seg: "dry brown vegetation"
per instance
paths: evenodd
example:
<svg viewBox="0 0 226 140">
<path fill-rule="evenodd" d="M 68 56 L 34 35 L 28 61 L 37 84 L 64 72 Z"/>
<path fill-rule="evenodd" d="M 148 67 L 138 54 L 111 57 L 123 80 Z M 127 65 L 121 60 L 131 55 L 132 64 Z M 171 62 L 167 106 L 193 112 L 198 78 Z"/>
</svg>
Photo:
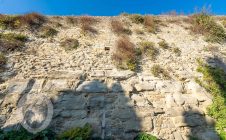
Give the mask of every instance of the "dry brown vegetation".
<svg viewBox="0 0 226 140">
<path fill-rule="evenodd" d="M 159 65 L 157 64 L 156 64 L 152 66 L 151 71 L 154 76 L 157 77 L 165 79 L 170 79 L 170 76 L 168 72 Z"/>
<path fill-rule="evenodd" d="M 57 35 L 58 31 L 49 26 L 43 26 L 41 29 L 41 33 L 40 37 L 44 38 L 53 37 L 53 36 Z"/>
<path fill-rule="evenodd" d="M 142 54 L 147 56 L 151 58 L 152 60 L 156 60 L 155 59 L 158 53 L 158 51 L 154 46 L 156 45 L 152 42 L 146 41 L 142 42 L 140 42 L 140 49 Z"/>
<path fill-rule="evenodd" d="M 79 41 L 76 39 L 67 39 L 65 40 L 60 43 L 61 47 L 65 48 L 67 50 L 77 49 L 79 46 Z"/>
<path fill-rule="evenodd" d="M 126 69 L 135 70 L 136 68 L 136 54 L 135 45 L 131 42 L 130 41 L 128 37 L 124 36 L 121 37 L 117 40 L 116 45 L 115 51 L 113 55 L 113 59 L 114 59 L 116 64 L 119 68 Z"/>
<path fill-rule="evenodd" d="M 81 28 L 84 33 L 90 32 L 93 33 L 97 33 L 97 30 L 95 28 L 91 27 L 98 22 L 100 21 L 96 18 L 89 16 L 81 16 L 80 18 L 79 16 L 80 25 L 81 23 Z"/>
<path fill-rule="evenodd" d="M 145 16 L 144 19 L 144 25 L 148 32 L 155 33 L 156 33 L 157 29 L 157 20 L 155 20 L 153 16 Z"/>
<path fill-rule="evenodd" d="M 111 22 L 111 26 L 112 30 L 114 33 L 119 35 L 120 34 L 131 34 L 131 30 L 127 29 L 124 27 L 122 22 L 118 20 L 112 20 Z"/>
<path fill-rule="evenodd" d="M 16 29 L 22 27 L 27 27 L 31 29 L 32 28 L 37 28 L 41 26 L 46 20 L 46 18 L 44 16 L 37 13 L 30 13 L 26 14 L 17 16 L 1 15 L 0 18 L 0 27 L 5 29 L 9 28 L 12 29 Z"/>
</svg>

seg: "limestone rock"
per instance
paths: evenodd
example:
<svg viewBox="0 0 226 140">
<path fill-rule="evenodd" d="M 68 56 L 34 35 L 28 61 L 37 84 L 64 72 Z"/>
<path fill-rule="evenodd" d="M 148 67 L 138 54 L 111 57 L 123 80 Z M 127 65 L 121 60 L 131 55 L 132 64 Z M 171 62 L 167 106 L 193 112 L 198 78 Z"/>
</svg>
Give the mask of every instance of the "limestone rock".
<svg viewBox="0 0 226 140">
<path fill-rule="evenodd" d="M 81 84 L 81 86 L 80 84 L 76 90 L 76 92 L 91 93 L 106 93 L 108 90 L 107 86 L 103 83 L 97 80 L 93 80 L 95 81 L 86 81 Z"/>
<path fill-rule="evenodd" d="M 135 87 L 138 92 L 143 91 L 153 91 L 155 88 L 155 82 L 149 82 L 151 83 L 147 82 L 141 82 L 143 83 L 135 84 Z"/>
</svg>

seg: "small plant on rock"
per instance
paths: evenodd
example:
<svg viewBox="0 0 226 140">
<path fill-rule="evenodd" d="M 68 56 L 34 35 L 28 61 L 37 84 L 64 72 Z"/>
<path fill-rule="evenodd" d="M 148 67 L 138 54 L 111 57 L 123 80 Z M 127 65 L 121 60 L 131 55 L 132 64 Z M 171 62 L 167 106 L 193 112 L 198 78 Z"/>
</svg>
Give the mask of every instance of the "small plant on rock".
<svg viewBox="0 0 226 140">
<path fill-rule="evenodd" d="M 157 20 L 152 16 L 145 16 L 144 19 L 144 23 L 143 23 L 145 28 L 146 28 L 148 32 L 155 33 L 157 32 Z"/>
<path fill-rule="evenodd" d="M 152 42 L 144 41 L 146 42 L 140 42 L 140 47 L 142 54 L 147 55 L 145 56 L 149 56 L 153 61 L 155 59 L 158 53 L 158 51 L 154 46 L 156 45 Z"/>
<path fill-rule="evenodd" d="M 168 49 L 169 48 L 169 44 L 164 40 L 163 40 L 158 43 L 160 47 L 164 49 Z"/>
<path fill-rule="evenodd" d="M 87 124 L 84 127 L 80 128 L 81 127 L 73 128 L 72 128 L 66 131 L 61 134 L 60 134 L 58 138 L 61 140 L 89 140 L 91 137 L 92 132 L 92 128 L 91 125 Z"/>
<path fill-rule="evenodd" d="M 57 35 L 58 31 L 48 26 L 46 26 L 41 29 L 42 31 L 41 37 L 46 38 L 51 37 L 55 37 L 53 36 Z"/>
<path fill-rule="evenodd" d="M 140 24 L 142 24 L 144 21 L 144 17 L 142 15 L 136 14 L 131 14 L 133 15 L 129 15 L 129 17 L 133 23 Z"/>
<path fill-rule="evenodd" d="M 160 65 L 156 64 L 152 66 L 151 70 L 152 74 L 156 77 L 162 77 L 164 79 L 170 79 L 169 73 L 163 69 Z"/>
<path fill-rule="evenodd" d="M 181 50 L 177 47 L 173 47 L 175 48 L 172 48 L 172 51 L 178 56 L 182 55 L 181 54 Z"/>
<path fill-rule="evenodd" d="M 157 137 L 153 136 L 153 135 L 142 132 L 143 133 L 139 133 L 138 136 L 135 137 L 134 140 L 158 140 Z"/>
<path fill-rule="evenodd" d="M 67 50 L 77 49 L 79 46 L 79 41 L 76 39 L 67 39 L 60 43 L 61 46 Z"/>
</svg>

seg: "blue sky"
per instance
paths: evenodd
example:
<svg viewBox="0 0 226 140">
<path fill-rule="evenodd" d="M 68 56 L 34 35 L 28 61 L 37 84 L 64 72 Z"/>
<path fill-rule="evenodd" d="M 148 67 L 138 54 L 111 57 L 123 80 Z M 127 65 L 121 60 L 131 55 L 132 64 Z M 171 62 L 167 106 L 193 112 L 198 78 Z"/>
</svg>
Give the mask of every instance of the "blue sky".
<svg viewBox="0 0 226 140">
<path fill-rule="evenodd" d="M 220 15 L 226 15 L 226 0 L 0 0 L 0 13 L 5 14 L 21 14 L 31 12 L 37 12 L 48 15 L 85 15 L 83 14 L 106 16 L 117 15 L 123 12 L 131 13 L 150 14 L 159 14 L 167 12 L 175 9 L 178 13 L 182 12 L 186 14 L 194 12 L 195 6 L 200 8 L 205 5 L 211 5 L 212 13 Z"/>
</svg>

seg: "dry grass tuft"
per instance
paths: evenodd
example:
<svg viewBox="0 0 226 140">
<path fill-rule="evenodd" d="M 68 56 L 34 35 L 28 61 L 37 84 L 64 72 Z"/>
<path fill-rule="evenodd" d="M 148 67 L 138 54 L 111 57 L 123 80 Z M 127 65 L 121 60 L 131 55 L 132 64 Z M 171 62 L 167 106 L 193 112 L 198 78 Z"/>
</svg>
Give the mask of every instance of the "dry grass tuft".
<svg viewBox="0 0 226 140">
<path fill-rule="evenodd" d="M 24 46 L 26 41 L 27 41 L 28 37 L 21 34 L 18 34 L 9 33 L 5 34 L 0 34 L 0 50 L 1 52 L 12 51 L 21 47 Z"/>
<path fill-rule="evenodd" d="M 42 38 L 55 37 L 53 36 L 57 35 L 58 31 L 49 26 L 45 26 L 41 28 L 41 36 Z"/>
<path fill-rule="evenodd" d="M 129 34 L 127 35 L 131 34 L 131 30 L 124 28 L 123 23 L 121 21 L 117 20 L 112 20 L 111 23 L 111 27 L 113 32 L 119 35 L 120 34 Z"/>
<path fill-rule="evenodd" d="M 82 32 L 86 33 L 89 32 L 93 33 L 97 33 L 97 30 L 95 28 L 91 27 L 98 22 L 100 21 L 96 18 L 89 16 L 81 16 L 80 18 L 79 16 L 79 20 L 81 25 Z"/>
<path fill-rule="evenodd" d="M 139 24 L 143 24 L 144 22 L 144 17 L 142 15 L 138 14 L 131 14 L 133 15 L 129 15 L 129 17 L 133 23 Z"/>
<path fill-rule="evenodd" d="M 3 66 L 5 63 L 6 65 L 6 58 L 4 54 L 0 52 L 0 70 L 2 65 Z"/>
<path fill-rule="evenodd" d="M 169 44 L 164 40 L 163 40 L 159 42 L 158 41 L 159 46 L 164 49 L 168 49 L 169 48 Z"/>
<path fill-rule="evenodd" d="M 155 60 L 156 57 L 158 53 L 158 50 L 154 47 L 155 45 L 155 43 L 147 41 L 143 42 L 140 42 L 140 49 L 142 54 L 148 56 L 153 60 Z"/>
<path fill-rule="evenodd" d="M 157 20 L 154 20 L 156 19 L 152 16 L 145 16 L 144 19 L 144 23 L 143 23 L 148 32 L 155 33 L 157 32 Z"/>
<path fill-rule="evenodd" d="M 77 49 L 79 46 L 79 41 L 76 39 L 68 39 L 64 40 L 64 41 L 60 43 L 60 46 L 66 49 L 66 50 L 70 50 Z"/>
<path fill-rule="evenodd" d="M 156 64 L 152 66 L 151 71 L 154 76 L 157 77 L 165 79 L 170 79 L 170 77 L 169 73 L 160 66 L 161 65 Z"/>
<path fill-rule="evenodd" d="M 130 41 L 128 37 L 124 36 L 123 36 L 117 40 L 116 45 L 115 51 L 113 55 L 113 59 L 118 67 L 122 69 L 129 69 L 134 71 L 136 68 L 136 52 L 135 45 L 131 42 Z"/>
</svg>

